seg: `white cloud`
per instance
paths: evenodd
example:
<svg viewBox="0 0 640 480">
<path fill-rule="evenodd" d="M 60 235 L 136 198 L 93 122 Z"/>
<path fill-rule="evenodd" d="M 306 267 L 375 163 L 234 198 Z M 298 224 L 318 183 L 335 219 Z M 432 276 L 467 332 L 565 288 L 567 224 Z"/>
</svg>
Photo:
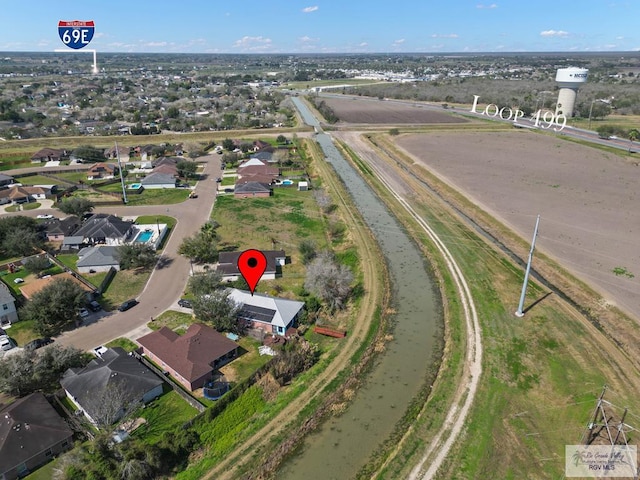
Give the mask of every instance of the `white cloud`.
<svg viewBox="0 0 640 480">
<path fill-rule="evenodd" d="M 494 9 L 498 7 L 498 5 L 494 3 L 492 4 L 486 5 L 482 4 L 478 4 L 476 7 L 479 9 Z"/>
<path fill-rule="evenodd" d="M 404 37 L 403 39 L 399 39 L 394 41 L 393 44 L 393 46 L 397 46 L 402 45 L 405 41 Z"/>
<path fill-rule="evenodd" d="M 309 6 L 302 9 L 302 12 L 305 13 L 310 13 L 318 10 L 320 8 L 316 5 L 314 6 Z"/>
<path fill-rule="evenodd" d="M 314 42 L 318 40 L 318 38 L 314 38 L 304 35 L 306 36 L 300 37 L 299 36 L 298 40 L 304 43 Z"/>
<path fill-rule="evenodd" d="M 540 36 L 545 37 L 566 37 L 570 34 L 568 32 L 560 30 L 556 31 L 557 30 L 548 30 L 540 32 Z"/>
<path fill-rule="evenodd" d="M 433 34 L 432 33 L 431 38 L 450 38 L 455 39 L 453 38 L 457 38 L 460 36 L 457 34 L 454 33 L 450 34 Z"/>
<path fill-rule="evenodd" d="M 357 46 L 361 47 L 365 47 L 368 46 L 368 43 L 366 42 L 362 42 Z"/>
<path fill-rule="evenodd" d="M 233 45 L 234 48 L 239 48 L 245 51 L 262 51 L 269 50 L 272 46 L 272 39 L 261 36 L 245 36 L 240 39 L 235 41 Z"/>
<path fill-rule="evenodd" d="M 156 42 L 150 41 L 152 42 L 142 42 L 141 45 L 147 47 L 164 47 L 168 45 L 168 42 L 164 41 Z"/>
</svg>

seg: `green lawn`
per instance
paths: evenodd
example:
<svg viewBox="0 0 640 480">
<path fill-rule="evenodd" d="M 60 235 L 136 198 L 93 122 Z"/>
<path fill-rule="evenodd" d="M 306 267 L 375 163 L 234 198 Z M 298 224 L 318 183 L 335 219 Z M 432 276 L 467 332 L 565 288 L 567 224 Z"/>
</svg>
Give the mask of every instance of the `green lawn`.
<svg viewBox="0 0 640 480">
<path fill-rule="evenodd" d="M 20 177 L 17 179 L 21 184 L 30 186 L 35 185 L 47 185 L 56 184 L 55 179 L 41 175 L 28 175 L 30 176 Z"/>
<path fill-rule="evenodd" d="M 221 225 L 217 231 L 220 237 L 220 248 L 226 250 L 240 250 L 251 248 L 267 250 L 284 249 L 291 262 L 282 268 L 282 277 L 267 281 L 261 281 L 256 290 L 261 293 L 276 294 L 280 291 L 297 292 L 304 282 L 305 269 L 301 262 L 297 247 L 302 239 L 312 240 L 320 251 L 328 246 L 325 221 L 310 191 L 300 192 L 295 189 L 277 188 L 272 197 L 239 199 L 232 196 L 219 196 L 216 201 L 216 207 L 213 211 L 213 219 Z"/>
<path fill-rule="evenodd" d="M 41 467 L 37 470 L 25 477 L 26 480 L 51 480 L 54 476 L 54 469 L 58 466 L 59 462 L 59 458 L 57 458 L 52 461 Z"/>
<path fill-rule="evenodd" d="M 140 194 L 127 195 L 128 205 L 136 206 L 143 205 L 159 205 L 180 203 L 186 200 L 191 189 L 146 189 Z"/>
<path fill-rule="evenodd" d="M 140 411 L 139 416 L 146 419 L 147 423 L 138 428 L 132 435 L 142 438 L 147 444 L 155 444 L 160 440 L 165 432 L 172 432 L 177 427 L 183 424 L 197 415 L 197 410 L 189 404 L 179 395 L 175 391 L 171 390 L 163 395 L 158 399 L 151 402 L 143 409 Z"/>
<path fill-rule="evenodd" d="M 108 348 L 121 347 L 127 352 L 131 352 L 135 350 L 139 347 L 136 343 L 126 338 L 118 338 L 113 340 L 105 345 Z"/>
<path fill-rule="evenodd" d="M 150 271 L 138 273 L 126 270 L 116 272 L 115 276 L 101 298 L 100 302 L 105 310 L 111 310 L 115 308 L 123 302 L 128 299 L 136 297 L 143 289 L 151 273 Z M 92 282 L 93 280 L 89 277 Z"/>
<path fill-rule="evenodd" d="M 34 331 L 34 322 L 31 320 L 20 320 L 20 321 L 13 323 L 10 328 L 6 329 L 7 335 L 14 340 L 20 348 L 30 341 L 40 337 L 40 335 Z"/>
<path fill-rule="evenodd" d="M 188 326 L 196 322 L 196 320 L 191 314 L 169 310 L 164 312 L 153 321 L 148 323 L 147 326 L 153 330 L 157 330 L 165 326 L 173 330 L 176 330 L 182 328 L 188 328 Z"/>
<path fill-rule="evenodd" d="M 224 186 L 230 186 L 234 185 L 237 178 L 236 176 L 223 176 L 222 179 L 221 185 Z"/>
<path fill-rule="evenodd" d="M 222 373 L 226 375 L 229 380 L 238 383 L 246 379 L 251 375 L 259 368 L 269 361 L 272 357 L 267 355 L 259 356 L 258 348 L 262 343 L 250 337 L 243 337 L 237 342 L 241 347 L 241 355 L 229 364 L 221 368 Z"/>
</svg>

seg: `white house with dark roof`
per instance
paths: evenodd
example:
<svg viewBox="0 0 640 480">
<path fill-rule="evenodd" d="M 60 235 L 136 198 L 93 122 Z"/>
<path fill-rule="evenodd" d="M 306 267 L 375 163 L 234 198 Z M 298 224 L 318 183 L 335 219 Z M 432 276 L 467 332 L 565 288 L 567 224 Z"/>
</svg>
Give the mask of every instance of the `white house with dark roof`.
<svg viewBox="0 0 640 480">
<path fill-rule="evenodd" d="M 84 414 L 93 424 L 97 423 L 102 397 L 109 394 L 110 389 L 118 390 L 128 401 L 137 401 L 145 404 L 160 396 L 163 391 L 163 381 L 148 368 L 121 348 L 117 347 L 106 350 L 100 357 L 93 360 L 85 367 L 81 369 L 68 369 L 60 382 L 67 396 Z"/>
<path fill-rule="evenodd" d="M 10 324 L 19 320 L 15 304 L 15 300 L 9 288 L 2 282 L 0 282 L 0 327 L 5 327 L 10 325 Z"/>
<path fill-rule="evenodd" d="M 274 297 L 256 293 L 252 294 L 248 291 L 236 289 L 231 289 L 228 297 L 241 306 L 238 315 L 238 320 L 246 322 L 253 328 L 258 328 L 275 335 L 284 335 L 287 329 L 293 326 L 298 318 L 304 307 L 304 302 Z"/>
<path fill-rule="evenodd" d="M 143 178 L 140 182 L 145 189 L 157 189 L 176 188 L 177 180 L 176 176 L 168 173 L 158 172 L 153 172 Z"/>
<path fill-rule="evenodd" d="M 83 236 L 83 244 L 90 245 L 96 244 L 119 245 L 126 243 L 131 237 L 134 231 L 133 222 L 124 220 L 117 216 L 105 214 L 94 214 L 82 224 L 82 225 L 74 234 L 74 236 Z"/>
<path fill-rule="evenodd" d="M 85 247 L 78 252 L 78 260 L 76 264 L 77 271 L 81 273 L 88 273 L 109 271 L 111 268 L 120 269 L 118 247 L 110 245 L 95 245 L 97 246 Z"/>
<path fill-rule="evenodd" d="M 222 280 L 227 281 L 235 281 L 239 279 L 241 274 L 238 268 L 238 259 L 242 252 L 238 251 L 232 252 L 220 252 L 218 262 L 217 271 L 222 274 Z M 275 279 L 277 275 L 281 272 L 281 267 L 285 265 L 286 261 L 286 255 L 284 250 L 261 250 L 267 261 L 266 267 L 261 279 L 266 280 Z"/>
</svg>

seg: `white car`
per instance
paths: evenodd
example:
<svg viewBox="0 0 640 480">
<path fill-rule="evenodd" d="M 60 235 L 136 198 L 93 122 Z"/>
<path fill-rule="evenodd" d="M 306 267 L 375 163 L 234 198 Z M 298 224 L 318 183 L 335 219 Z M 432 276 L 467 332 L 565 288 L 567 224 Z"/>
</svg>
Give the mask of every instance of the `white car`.
<svg viewBox="0 0 640 480">
<path fill-rule="evenodd" d="M 85 318 L 89 316 L 90 312 L 85 308 L 81 308 L 78 312 L 81 318 Z"/>
<path fill-rule="evenodd" d="M 11 340 L 7 335 L 4 335 L 0 336 L 0 351 L 4 352 L 13 349 L 15 346 Z"/>
<path fill-rule="evenodd" d="M 100 346 L 93 349 L 93 353 L 98 357 L 102 357 L 102 356 L 108 349 L 104 346 Z"/>
<path fill-rule="evenodd" d="M 40 219 L 53 219 L 54 217 L 53 215 L 49 214 L 40 214 L 35 218 Z"/>
</svg>

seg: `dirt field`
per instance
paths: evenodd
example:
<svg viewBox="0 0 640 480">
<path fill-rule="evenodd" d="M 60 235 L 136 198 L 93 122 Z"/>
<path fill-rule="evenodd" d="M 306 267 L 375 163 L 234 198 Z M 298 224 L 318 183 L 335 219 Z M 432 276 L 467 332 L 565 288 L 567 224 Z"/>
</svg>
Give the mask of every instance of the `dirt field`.
<svg viewBox="0 0 640 480">
<path fill-rule="evenodd" d="M 526 131 L 489 133 L 443 132 L 426 134 L 404 135 L 396 139 L 398 145 L 444 180 L 467 195 L 475 203 L 515 230 L 524 238 L 531 238 L 537 213 L 541 215 L 540 231 L 536 247 L 557 260 L 578 277 L 601 291 L 606 300 L 640 319 L 640 191 L 640 168 L 621 157 L 584 146 L 573 144 L 554 137 Z"/>
<path fill-rule="evenodd" d="M 338 98 L 331 98 L 322 96 L 321 100 L 331 107 L 341 122 L 352 123 L 385 124 L 414 124 L 467 123 L 467 120 L 424 108 L 395 102 L 345 97 L 344 99 Z"/>
</svg>

